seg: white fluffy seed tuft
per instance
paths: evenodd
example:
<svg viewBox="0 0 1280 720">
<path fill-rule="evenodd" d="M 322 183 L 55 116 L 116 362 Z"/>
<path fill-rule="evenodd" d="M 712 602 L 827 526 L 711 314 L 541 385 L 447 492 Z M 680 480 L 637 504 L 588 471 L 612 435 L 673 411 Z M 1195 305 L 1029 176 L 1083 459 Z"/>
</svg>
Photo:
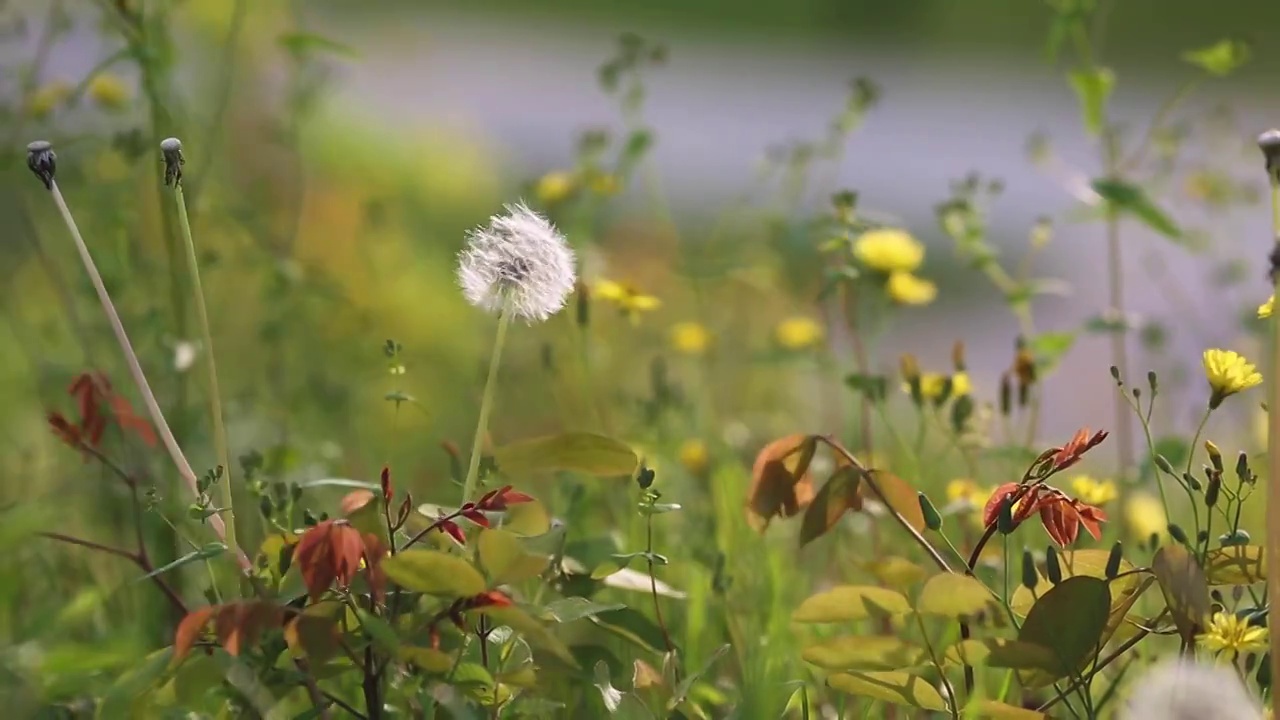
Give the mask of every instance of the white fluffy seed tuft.
<svg viewBox="0 0 1280 720">
<path fill-rule="evenodd" d="M 1187 660 L 1175 660 L 1151 668 L 1136 680 L 1121 716 L 1122 720 L 1261 720 L 1263 716 L 1257 701 L 1242 684 L 1236 673 L 1226 668 L 1202 664 Z"/>
<path fill-rule="evenodd" d="M 458 281 L 467 302 L 494 315 L 505 310 L 529 323 L 545 321 L 564 307 L 576 283 L 575 256 L 562 234 L 545 218 L 521 203 L 505 206 L 506 214 L 493 216 L 487 225 L 475 228 L 468 233 L 466 246 L 460 254 L 457 272 Z"/>
</svg>

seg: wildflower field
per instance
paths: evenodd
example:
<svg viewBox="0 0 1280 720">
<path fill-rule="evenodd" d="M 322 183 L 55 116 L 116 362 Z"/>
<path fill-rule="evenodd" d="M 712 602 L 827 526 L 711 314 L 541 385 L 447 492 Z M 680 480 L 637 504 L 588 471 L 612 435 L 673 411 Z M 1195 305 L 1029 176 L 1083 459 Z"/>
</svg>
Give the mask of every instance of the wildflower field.
<svg viewBox="0 0 1280 720">
<path fill-rule="evenodd" d="M 313 32 L 296 4 L 273 0 L 115 0 L 0 4 L 0 25 L 23 59 L 0 74 L 0 328 L 0 639 L 0 695 L 9 718 L 771 718 L 1274 718 L 1270 589 L 1280 590 L 1277 550 L 1280 428 L 1266 414 L 1280 398 L 1280 334 L 1272 307 L 1280 248 L 1280 133 L 1191 109 L 1196 93 L 1229 82 L 1268 48 L 1230 37 L 1166 51 L 1181 83 L 1151 117 L 1122 114 L 1126 75 L 1104 53 L 1109 2 L 1054 0 L 1043 4 L 1044 51 L 1025 60 L 1053 67 L 1092 157 L 1064 158 L 1047 137 L 1032 136 L 1026 159 L 1074 200 L 1067 213 L 1046 212 L 1012 238 L 991 231 L 1006 186 L 981 168 L 911 208 L 879 207 L 831 179 L 895 89 L 865 76 L 831 89 L 836 114 L 810 138 L 767 150 L 754 177 L 726 178 L 728 199 L 698 219 L 676 212 L 652 157 L 664 130 L 649 120 L 653 78 L 680 69 L 681 46 L 635 33 L 620 36 L 595 70 L 597 90 L 616 112 L 610 125 L 563 127 L 576 152 L 556 169 L 522 176 L 505 170 L 479 145 L 441 131 L 422 137 L 326 104 L 343 68 L 362 60 L 341 34 Z M 1186 300 L 1170 282 L 1160 323 L 1125 312 L 1133 285 L 1121 260 L 1139 234 L 1213 272 L 1215 302 L 1191 301 L 1219 338 L 1185 354 Z M 1067 254 L 1104 280 L 1105 297 L 1070 297 L 1095 313 L 1075 325 L 1046 324 L 1039 310 L 1060 292 L 1054 250 L 1086 230 L 1105 241 Z M 1000 369 L 972 365 L 965 332 L 928 319 L 952 302 L 947 288 L 977 288 L 1000 301 L 980 322 L 1003 338 Z M 1100 412 L 1078 416 L 1053 404 L 1051 393 L 1113 390 Z M 59 55 L 83 50 L 98 48 L 87 72 L 64 78 Z M 1252 217 L 1256 236 L 1223 238 L 1227 209 Z M 1064 360 L 1094 339 L 1085 364 L 1065 373 Z M 934 220 L 924 227 L 897 219 L 923 206 Z"/>
</svg>

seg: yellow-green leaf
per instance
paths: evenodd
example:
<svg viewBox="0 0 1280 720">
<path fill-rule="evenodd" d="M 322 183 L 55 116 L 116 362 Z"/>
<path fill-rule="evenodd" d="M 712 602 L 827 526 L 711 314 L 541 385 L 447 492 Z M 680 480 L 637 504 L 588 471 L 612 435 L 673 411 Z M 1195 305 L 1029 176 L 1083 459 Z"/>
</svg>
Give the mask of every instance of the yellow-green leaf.
<svg viewBox="0 0 1280 720">
<path fill-rule="evenodd" d="M 173 656 L 173 648 L 164 648 L 152 653 L 133 667 L 117 677 L 114 682 L 107 690 L 98 707 L 97 717 L 103 720 L 108 720 L 112 718 L 137 717 L 138 705 L 145 696 L 159 687 L 168 674 Z"/>
<path fill-rule="evenodd" d="M 961 665 L 978 666 L 982 665 L 1000 668 L 1025 670 L 1051 667 L 1054 662 L 1053 651 L 1041 645 L 1004 638 L 964 639 L 946 650 L 945 657 L 950 662 Z"/>
<path fill-rule="evenodd" d="M 1041 686 L 1076 672 L 1085 661 L 1096 653 L 1109 617 L 1111 602 L 1110 590 L 1106 581 L 1086 576 L 1077 576 L 1063 580 L 1037 601 L 1028 614 L 1018 636 L 1019 642 L 1042 646 L 1053 653 L 1053 662 L 1041 672 L 1023 673 L 1023 683 L 1031 687 Z"/>
<path fill-rule="evenodd" d="M 1249 61 L 1251 54 L 1251 48 L 1248 43 L 1238 40 L 1226 39 L 1207 47 L 1186 52 L 1182 56 L 1183 60 L 1199 67 L 1211 74 L 1220 77 L 1228 75 Z"/>
<path fill-rule="evenodd" d="M 863 479 L 872 489 L 866 496 L 880 500 L 874 489 L 878 488 L 885 502 L 908 522 L 915 530 L 923 532 L 926 528 L 917 492 L 907 481 L 895 475 L 880 471 L 872 471 L 870 479 Z"/>
<path fill-rule="evenodd" d="M 548 557 L 531 554 L 525 550 L 519 538 L 512 533 L 497 529 L 484 529 L 480 534 L 476 542 L 481 566 L 495 585 L 516 583 L 536 577 L 545 570 L 550 561 Z"/>
<path fill-rule="evenodd" d="M 917 612 L 955 618 L 976 614 L 986 608 L 994 599 L 992 595 L 982 583 L 970 576 L 953 573 L 941 573 L 929 579 L 922 589 L 916 604 Z"/>
<path fill-rule="evenodd" d="M 412 549 L 387 558 L 381 562 L 381 567 L 391 581 L 408 590 L 435 595 L 469 597 L 483 592 L 487 587 L 484 577 L 467 561 L 457 556 L 437 551 Z"/>
<path fill-rule="evenodd" d="M 862 620 L 877 614 L 897 615 L 909 612 L 911 608 L 907 598 L 896 591 L 873 586 L 840 586 L 808 597 L 793 613 L 792 621 L 803 623 L 829 623 Z"/>
<path fill-rule="evenodd" d="M 1210 601 L 1207 581 L 1204 573 L 1195 558 L 1182 545 L 1165 545 L 1158 550 L 1153 558 L 1151 567 L 1162 590 L 1180 636 L 1190 643 L 1199 630 L 1200 624 L 1210 611 Z"/>
<path fill-rule="evenodd" d="M 457 664 L 453 655 L 431 648 L 403 645 L 399 647 L 397 655 L 402 662 L 410 663 L 421 670 L 432 673 L 443 673 L 448 672 Z"/>
<path fill-rule="evenodd" d="M 827 678 L 827 683 L 831 688 L 848 694 L 876 699 L 895 704 L 904 705 L 940 712 L 947 711 L 947 704 L 936 688 L 928 681 L 921 677 L 902 671 L 871 671 L 833 674 Z"/>
<path fill-rule="evenodd" d="M 635 470 L 639 461 L 633 450 L 621 441 L 598 434 L 575 432 L 517 442 L 495 450 L 494 456 L 498 469 L 507 476 L 516 476 L 549 471 L 574 471 L 596 476 L 630 476 Z"/>
<path fill-rule="evenodd" d="M 544 625 L 520 609 L 513 606 L 487 606 L 477 611 L 485 614 L 498 626 L 508 626 L 523 638 L 530 646 L 547 651 L 571 667 L 577 667 L 577 663 L 567 646 Z"/>
<path fill-rule="evenodd" d="M 1267 574 L 1263 548 L 1255 545 L 1241 545 L 1224 547 L 1210 551 L 1206 558 L 1205 576 L 1209 585 L 1247 585 L 1266 581 Z"/>
<path fill-rule="evenodd" d="M 845 636 L 804 648 L 801 655 L 804 660 L 827 670 L 891 670 L 916 665 L 928 659 L 923 649 L 907 644 L 899 638 L 891 636 Z"/>
<path fill-rule="evenodd" d="M 1060 554 L 1060 567 L 1063 578 L 1083 576 L 1105 579 L 1110 552 L 1106 550 L 1092 549 L 1083 549 Z M 1024 618 L 1037 599 L 1050 591 L 1054 585 L 1044 575 L 1040 575 L 1034 593 L 1021 584 L 1015 590 L 1010 604 L 1014 612 Z M 1123 601 L 1139 584 L 1138 574 L 1127 574 L 1110 582 L 1113 604 L 1113 608 Z M 1124 574 L 1134 569 L 1132 564 L 1122 559 L 1119 568 L 1119 573 Z"/>
<path fill-rule="evenodd" d="M 501 529 L 526 537 L 534 537 L 543 535 L 550 530 L 551 519 L 549 514 L 541 502 L 534 500 L 509 506 L 505 514 Z"/>
<path fill-rule="evenodd" d="M 909 587 L 925 579 L 927 571 L 919 565 L 900 557 L 890 556 L 865 563 L 863 567 L 883 584 L 895 588 L 904 588 Z"/>
<path fill-rule="evenodd" d="M 979 718 L 985 720 L 1048 720 L 1050 716 L 1044 713 L 1011 705 L 993 700 L 981 700 L 970 705 L 961 716 L 968 718 Z"/>
<path fill-rule="evenodd" d="M 1105 118 L 1106 104 L 1114 88 L 1115 82 L 1115 75 L 1109 68 L 1098 67 L 1071 72 L 1068 76 L 1069 81 L 1078 98 L 1082 113 L 1086 130 L 1092 135 L 1096 135 L 1101 131 Z"/>
</svg>

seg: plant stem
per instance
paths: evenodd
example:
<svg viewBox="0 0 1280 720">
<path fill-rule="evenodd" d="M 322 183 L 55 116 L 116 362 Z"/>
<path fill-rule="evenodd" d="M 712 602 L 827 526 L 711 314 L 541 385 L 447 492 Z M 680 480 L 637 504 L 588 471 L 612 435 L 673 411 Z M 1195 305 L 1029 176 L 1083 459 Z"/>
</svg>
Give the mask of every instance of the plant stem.
<svg viewBox="0 0 1280 720">
<path fill-rule="evenodd" d="M 102 552 L 126 559 L 138 566 L 146 574 L 152 573 L 155 569 L 143 551 L 132 552 L 60 533 L 50 532 L 38 532 L 38 536 Z M 151 579 L 171 603 L 182 617 L 188 613 L 185 604 L 175 591 L 158 575 L 153 575 Z"/>
<path fill-rule="evenodd" d="M 1270 371 L 1267 376 L 1268 388 L 1268 458 L 1267 533 L 1266 550 L 1268 566 L 1268 596 L 1272 601 L 1269 611 L 1269 623 L 1274 629 L 1280 620 L 1280 578 L 1280 424 L 1276 417 L 1280 410 L 1280 314 L 1273 313 L 1271 320 L 1271 346 Z M 1272 220 L 1274 243 L 1272 254 L 1271 281 L 1273 292 L 1280 290 L 1280 273 L 1276 272 L 1275 258 L 1280 257 L 1280 163 L 1268 161 L 1271 190 Z M 1271 658 L 1280 658 L 1280 631 L 1270 633 Z M 1280 662 L 1272 661 L 1272 688 L 1280 688 Z M 1280 714 L 1280 691 L 1272 694 L 1273 712 Z"/>
<path fill-rule="evenodd" d="M 482 447 L 485 437 L 492 408 L 498 370 L 508 328 L 513 314 L 509 308 L 505 308 L 499 314 L 496 338 L 492 352 L 469 462 L 467 474 L 465 478 L 462 501 L 465 503 L 471 501 L 477 482 Z"/>
<path fill-rule="evenodd" d="M 651 594 L 653 601 L 656 621 L 662 633 L 667 653 L 672 656 L 672 665 L 676 682 L 680 681 L 679 663 L 674 643 L 671 638 L 662 614 L 656 584 L 656 577 L 654 573 L 653 551 L 653 529 L 652 525 L 653 517 L 651 512 L 646 517 L 646 552 L 647 566 L 650 583 Z"/>
<path fill-rule="evenodd" d="M 1107 269 L 1109 306 L 1114 319 L 1121 324 L 1121 328 L 1111 333 L 1111 362 L 1118 368 L 1121 378 L 1129 379 L 1127 345 L 1128 333 L 1124 325 L 1124 307 L 1122 253 L 1119 216 L 1114 208 L 1109 207 L 1106 216 L 1106 233 L 1108 253 Z M 1118 451 L 1118 468 L 1117 479 L 1121 481 L 1133 465 L 1132 424 L 1130 415 L 1123 399 L 1116 398 L 1114 405 Z"/>
<path fill-rule="evenodd" d="M 174 465 L 194 497 L 199 497 L 198 482 L 195 474 L 173 435 L 146 378 L 118 314 L 80 232 L 56 182 L 50 181 L 51 195 L 72 237 L 125 359 L 132 378 L 139 391 L 153 423 Z M 217 514 L 208 518 L 210 526 L 219 539 L 226 542 L 225 524 Z M 236 557 L 242 569 L 249 570 L 252 566 L 244 553 L 237 550 Z"/>
<path fill-rule="evenodd" d="M 201 327 L 206 354 L 209 377 L 210 404 L 216 451 L 223 471 L 218 483 L 221 496 L 220 506 L 225 508 L 225 520 L 226 524 L 225 543 L 233 553 L 240 553 L 236 538 L 236 526 L 231 485 L 231 462 L 226 430 L 223 415 L 214 348 L 197 258 L 181 182 L 174 182 L 174 194 L 179 222 L 186 250 L 189 271 L 194 292 L 198 321 Z"/>
</svg>

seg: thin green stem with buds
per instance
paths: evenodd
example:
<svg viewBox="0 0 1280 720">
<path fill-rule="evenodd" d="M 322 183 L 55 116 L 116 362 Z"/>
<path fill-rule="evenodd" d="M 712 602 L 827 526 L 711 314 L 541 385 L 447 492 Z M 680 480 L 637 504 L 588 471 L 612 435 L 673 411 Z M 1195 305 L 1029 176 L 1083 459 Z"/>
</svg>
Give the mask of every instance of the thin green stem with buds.
<svg viewBox="0 0 1280 720">
<path fill-rule="evenodd" d="M 222 472 L 218 483 L 226 520 L 225 542 L 232 552 L 239 552 L 236 535 L 236 525 L 231 484 L 231 468 L 229 447 L 222 408 L 214 348 L 196 253 L 181 182 L 173 184 L 179 224 L 185 245 L 189 271 L 194 292 L 198 320 L 202 333 L 202 339 L 206 352 L 209 381 L 210 405 L 215 447 Z"/>
<path fill-rule="evenodd" d="M 508 328 L 514 314 L 510 308 L 503 308 L 498 317 L 498 327 L 494 346 L 492 352 L 469 462 L 467 473 L 465 477 L 462 503 L 472 502 L 478 480 L 482 446 L 485 437 L 492 408 L 498 370 Z"/>
</svg>

